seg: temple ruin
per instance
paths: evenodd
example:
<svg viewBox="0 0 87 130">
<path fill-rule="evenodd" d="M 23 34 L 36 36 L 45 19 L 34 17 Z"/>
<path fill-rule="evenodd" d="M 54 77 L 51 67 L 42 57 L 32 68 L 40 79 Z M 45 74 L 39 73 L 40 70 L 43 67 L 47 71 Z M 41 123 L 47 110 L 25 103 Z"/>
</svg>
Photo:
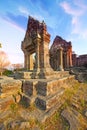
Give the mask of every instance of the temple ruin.
<svg viewBox="0 0 87 130">
<path fill-rule="evenodd" d="M 21 72 L 20 72 L 19 76 L 20 75 L 22 79 L 26 79 L 23 82 L 23 93 L 24 93 L 26 98 L 28 97 L 30 104 L 32 103 L 36 103 L 35 104 L 39 109 L 48 111 L 50 109 L 57 104 L 61 96 L 60 97 L 58 96 L 63 94 L 64 89 L 60 87 L 62 87 L 62 82 L 64 81 L 66 85 L 66 83 L 68 79 L 73 79 L 73 76 L 70 76 L 68 71 L 54 71 L 51 66 L 52 66 L 53 62 L 50 66 L 49 46 L 50 39 L 50 35 L 47 31 L 47 27 L 44 21 L 40 22 L 30 16 L 28 22 L 26 33 L 23 41 L 21 47 L 24 53 L 24 60 L 25 71 Z M 69 43 L 70 47 L 64 40 L 64 44 L 65 48 L 67 45 L 68 50 L 63 50 L 63 46 L 59 46 L 58 44 L 57 52 L 58 50 L 59 59 L 58 59 L 60 70 L 63 70 L 63 54 L 68 53 L 70 54 L 71 52 L 71 43 Z M 66 66 L 67 67 L 72 64 L 70 60 L 67 60 L 69 61 L 65 64 Z M 50 51 L 50 54 L 52 54 L 52 47 L 54 51 L 54 44 L 53 44 Z M 54 41 L 55 44 L 59 38 L 61 42 L 61 40 L 58 36 Z M 67 55 L 70 56 L 67 58 L 71 58 L 71 55 Z M 61 92 L 59 95 L 59 91 L 61 91 Z"/>
<path fill-rule="evenodd" d="M 40 22 L 31 17 L 29 17 L 28 26 L 27 24 L 27 29 L 24 40 L 22 41 L 22 45 L 21 47 L 24 53 L 24 66 L 27 71 L 31 71 L 32 70 L 31 78 L 45 78 L 49 75 L 47 74 L 53 71 L 50 65 L 49 60 L 49 49 L 50 35 L 47 31 L 47 28 L 45 23 L 43 22 L 45 21 Z M 32 55 L 33 53 L 34 55 L 34 56 Z"/>
<path fill-rule="evenodd" d="M 72 66 L 72 47 L 71 42 L 68 42 L 63 39 L 59 36 L 55 36 L 57 37 L 55 38 L 52 45 L 50 49 L 50 61 L 51 67 L 55 70 L 61 70 L 62 71 L 64 69 L 68 68 Z"/>
<path fill-rule="evenodd" d="M 15 130 L 16 129 L 20 130 L 23 129 L 23 130 L 30 129 L 39 129 L 37 130 L 44 129 L 50 129 L 53 124 L 52 128 L 76 129 L 79 128 L 81 120 L 85 121 L 81 115 L 85 109 L 83 109 L 82 108 L 83 104 L 81 103 L 86 103 L 86 96 L 85 86 L 80 85 L 76 79 L 75 81 L 75 77 L 73 74 L 74 71 L 71 70 L 71 76 L 68 70 L 67 72 L 66 69 L 72 66 L 72 47 L 71 42 L 68 42 L 61 38 L 62 37 L 56 36 L 56 37 L 49 51 L 50 34 L 47 31 L 47 27 L 44 21 L 40 22 L 30 16 L 28 22 L 27 28 L 24 39 L 22 42 L 21 47 L 24 53 L 24 70 L 16 71 L 12 78 L 12 75 L 8 77 L 4 76 L 0 77 L 0 130 L 3 129 Z M 81 58 L 82 63 L 87 63 L 87 55 L 84 55 L 79 57 L 79 61 Z M 59 123 L 64 123 L 64 127 L 58 126 L 60 127 L 56 127 L 58 122 Z M 45 123 L 48 122 L 52 124 L 49 128 L 47 123 Z M 75 61 L 76 55 L 74 55 L 73 60 L 75 64 Z M 63 122 L 62 120 L 62 116 L 59 121 L 60 115 L 63 116 Z M 82 110 L 82 112 L 78 113 L 77 111 Z M 85 114 L 84 117 L 86 119 L 87 114 Z M 67 125 L 65 128 L 65 124 L 68 124 L 68 128 Z M 64 121 L 67 119 L 68 123 Z M 79 105 L 80 101 L 85 101 L 80 103 Z M 44 127 L 41 126 L 43 123 Z M 75 69 L 75 71 L 78 75 L 79 73 L 78 74 Z M 79 117 L 81 117 L 80 120 L 79 119 L 78 121 Z M 75 87 L 75 92 L 74 89 L 74 85 Z M 54 121 L 55 123 L 55 128 L 54 125 Z M 83 93 L 80 92 L 82 91 Z M 51 120 L 49 119 L 52 118 Z"/>
</svg>

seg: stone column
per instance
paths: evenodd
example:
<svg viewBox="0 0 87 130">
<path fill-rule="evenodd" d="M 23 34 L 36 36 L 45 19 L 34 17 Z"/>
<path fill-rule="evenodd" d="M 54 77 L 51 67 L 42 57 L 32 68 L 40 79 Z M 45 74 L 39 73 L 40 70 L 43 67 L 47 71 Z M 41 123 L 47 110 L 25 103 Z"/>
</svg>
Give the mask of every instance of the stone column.
<svg viewBox="0 0 87 130">
<path fill-rule="evenodd" d="M 36 52 L 36 68 L 35 68 L 38 72 L 40 68 L 40 62 L 39 51 L 40 51 L 39 48 L 39 39 L 37 39 Z"/>
<path fill-rule="evenodd" d="M 28 56 L 25 52 L 24 57 L 24 66 L 27 71 L 28 65 Z"/>
<path fill-rule="evenodd" d="M 59 70 L 62 71 L 63 71 L 63 48 L 61 46 L 59 49 Z"/>
<path fill-rule="evenodd" d="M 47 67 L 48 69 L 50 65 L 49 60 L 49 48 L 48 50 L 49 47 L 47 42 L 45 41 L 43 41 L 43 54 L 44 62 L 44 66 L 45 70 Z"/>
<path fill-rule="evenodd" d="M 64 66 L 65 64 L 64 68 L 67 68 L 67 52 L 65 52 L 64 55 Z"/>
<path fill-rule="evenodd" d="M 27 70 L 30 70 L 30 54 L 28 52 L 27 57 Z"/>
<path fill-rule="evenodd" d="M 34 69 L 34 65 L 33 62 L 34 64 L 33 59 L 33 55 L 31 53 L 30 58 L 30 70 L 33 70 Z"/>
<path fill-rule="evenodd" d="M 69 68 L 69 55 L 67 51 L 66 56 L 66 68 Z"/>
<path fill-rule="evenodd" d="M 72 53 L 70 51 L 70 55 L 69 57 L 70 59 L 69 58 L 70 62 L 70 68 L 72 65 Z"/>
</svg>

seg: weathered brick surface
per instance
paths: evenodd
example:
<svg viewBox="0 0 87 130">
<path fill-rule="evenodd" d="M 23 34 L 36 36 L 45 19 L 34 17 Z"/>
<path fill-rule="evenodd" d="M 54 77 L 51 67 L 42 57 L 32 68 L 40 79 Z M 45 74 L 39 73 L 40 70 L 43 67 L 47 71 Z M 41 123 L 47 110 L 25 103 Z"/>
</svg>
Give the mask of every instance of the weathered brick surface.
<svg viewBox="0 0 87 130">
<path fill-rule="evenodd" d="M 66 88 L 64 87 L 68 87 L 72 86 L 68 83 L 71 82 L 68 80 L 74 80 L 74 77 L 72 76 L 68 76 L 70 77 L 65 77 L 60 79 L 56 79 L 45 81 L 39 81 L 36 86 L 37 92 L 37 94 L 45 96 L 51 95 L 56 93 L 59 89 L 59 88 L 63 87 Z"/>
<path fill-rule="evenodd" d="M 60 89 L 58 89 L 60 90 L 56 93 L 50 96 L 38 96 L 35 101 L 36 106 L 40 109 L 42 110 L 46 110 L 50 109 L 54 106 L 59 102 L 60 102 L 61 95 L 64 93 L 64 89 L 62 88 Z"/>
<path fill-rule="evenodd" d="M 19 92 L 20 94 L 21 92 L 22 81 L 13 79 L 11 78 L 6 77 L 2 77 L 2 79 L 0 79 L 0 110 L 5 110 L 9 107 L 10 107 L 11 104 L 17 102 L 19 102 L 20 98 Z"/>
<path fill-rule="evenodd" d="M 37 83 L 37 81 L 33 81 L 25 80 L 27 81 L 23 81 L 22 90 L 22 92 L 26 95 L 30 97 L 31 96 L 35 96 L 36 94 L 36 90 L 35 86 Z"/>
<path fill-rule="evenodd" d="M 22 82 L 19 80 L 10 79 L 12 80 L 8 79 L 5 80 L 5 79 L 2 80 L 0 80 L 0 97 L 2 98 L 6 97 L 10 95 L 13 95 L 19 92 L 20 91 L 21 91 Z"/>
<path fill-rule="evenodd" d="M 24 106 L 26 108 L 30 106 L 30 102 L 31 102 L 29 98 L 23 95 L 24 96 L 21 96 L 20 104 Z"/>
</svg>

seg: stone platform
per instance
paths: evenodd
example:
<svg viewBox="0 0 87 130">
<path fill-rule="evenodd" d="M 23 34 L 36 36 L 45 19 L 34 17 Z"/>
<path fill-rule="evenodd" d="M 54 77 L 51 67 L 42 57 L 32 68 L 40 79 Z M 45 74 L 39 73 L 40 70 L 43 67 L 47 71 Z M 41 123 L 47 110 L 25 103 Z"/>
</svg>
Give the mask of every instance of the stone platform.
<svg viewBox="0 0 87 130">
<path fill-rule="evenodd" d="M 43 110 L 47 111 L 51 109 L 58 103 L 60 102 L 61 98 L 62 95 L 67 87 L 71 87 L 72 85 L 73 79 L 74 81 L 74 76 L 72 76 L 68 75 L 68 76 L 60 78 L 48 79 L 30 79 L 22 80 L 23 84 L 22 87 L 23 99 L 25 96 L 26 100 L 27 102 L 28 100 L 28 104 L 31 105 L 32 103 L 36 104 L 34 105 L 41 110 Z"/>
<path fill-rule="evenodd" d="M 43 72 L 37 71 L 20 71 L 15 73 L 14 76 L 15 79 L 49 79 L 60 78 L 64 77 L 69 76 L 69 71 L 55 71 L 51 70 L 53 71 L 49 70 L 51 71 L 43 71 L 45 72 L 41 71 Z"/>
<path fill-rule="evenodd" d="M 72 86 L 75 81 L 74 76 L 70 75 L 67 73 L 66 72 L 64 76 L 64 72 L 60 73 L 59 73 L 61 78 L 55 76 L 55 78 L 45 79 L 22 79 L 18 80 L 14 79 L 1 79 L 0 82 L 0 107 L 1 111 L 5 110 L 13 103 L 20 103 L 24 106 L 28 108 L 33 105 L 34 105 L 36 109 L 35 108 L 36 113 L 40 113 L 39 114 L 39 115 L 37 114 L 36 117 L 38 120 L 42 122 L 53 114 L 62 104 L 61 98 L 64 93 L 64 92 L 68 87 L 72 87 Z M 32 116 L 34 112 L 32 110 Z"/>
<path fill-rule="evenodd" d="M 57 77 L 53 79 L 22 79 L 22 94 L 23 92 L 22 98 L 22 102 L 23 100 L 27 103 L 27 107 L 32 106 L 33 103 L 37 109 L 33 112 L 32 110 L 31 114 L 33 119 L 33 115 L 35 111 L 36 115 L 34 115 L 34 119 L 35 117 L 38 121 L 43 122 L 55 112 L 64 102 L 62 102 L 62 99 L 61 99 L 65 91 L 68 87 L 72 87 L 75 82 L 79 82 L 75 80 L 74 76 L 70 75 L 60 78 L 57 78 Z"/>
</svg>

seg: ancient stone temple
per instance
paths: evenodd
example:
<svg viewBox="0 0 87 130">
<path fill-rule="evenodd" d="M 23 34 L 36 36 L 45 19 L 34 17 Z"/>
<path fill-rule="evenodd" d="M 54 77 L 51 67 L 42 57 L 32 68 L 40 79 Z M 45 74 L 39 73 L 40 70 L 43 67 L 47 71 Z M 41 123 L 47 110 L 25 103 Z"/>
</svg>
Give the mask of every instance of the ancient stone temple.
<svg viewBox="0 0 87 130">
<path fill-rule="evenodd" d="M 71 76 L 68 71 L 54 71 L 51 67 L 50 65 L 49 50 L 50 35 L 47 31 L 47 28 L 45 23 L 44 22 L 40 22 L 37 20 L 31 17 L 29 17 L 26 33 L 23 41 L 22 42 L 21 47 L 24 53 L 24 57 L 25 71 L 20 71 L 16 74 L 15 78 L 20 78 L 22 81 L 22 90 L 21 101 L 26 102 L 27 104 L 27 106 L 31 106 L 33 103 L 35 106 L 35 107 L 44 111 L 39 114 L 40 115 L 40 119 L 41 121 L 41 116 L 44 120 L 50 115 L 52 115 L 61 104 L 61 97 L 64 92 L 66 88 L 71 86 L 71 82 L 74 80 L 74 76 Z M 60 69 L 63 70 L 63 58 L 62 56 L 64 52 L 63 47 L 60 46 L 57 50 L 60 57 L 59 61 Z"/>
<path fill-rule="evenodd" d="M 27 24 L 27 29 L 23 42 L 22 40 L 22 44 L 21 47 L 24 53 L 24 59 L 25 59 L 24 63 L 25 69 L 29 71 L 33 70 L 31 76 L 33 78 L 44 78 L 49 75 L 47 74 L 51 72 L 52 72 L 52 68 L 50 67 L 49 58 L 49 49 L 50 35 L 47 31 L 47 28 L 45 23 L 43 22 L 45 21 L 40 22 L 37 20 L 31 17 L 29 17 L 28 26 Z"/>
<path fill-rule="evenodd" d="M 59 36 L 55 36 L 57 37 L 55 38 L 52 45 L 50 49 L 50 63 L 53 69 L 56 70 L 63 70 L 63 68 L 66 69 L 64 68 L 68 68 L 72 66 L 72 47 L 71 42 L 68 42 L 63 39 Z"/>
</svg>

